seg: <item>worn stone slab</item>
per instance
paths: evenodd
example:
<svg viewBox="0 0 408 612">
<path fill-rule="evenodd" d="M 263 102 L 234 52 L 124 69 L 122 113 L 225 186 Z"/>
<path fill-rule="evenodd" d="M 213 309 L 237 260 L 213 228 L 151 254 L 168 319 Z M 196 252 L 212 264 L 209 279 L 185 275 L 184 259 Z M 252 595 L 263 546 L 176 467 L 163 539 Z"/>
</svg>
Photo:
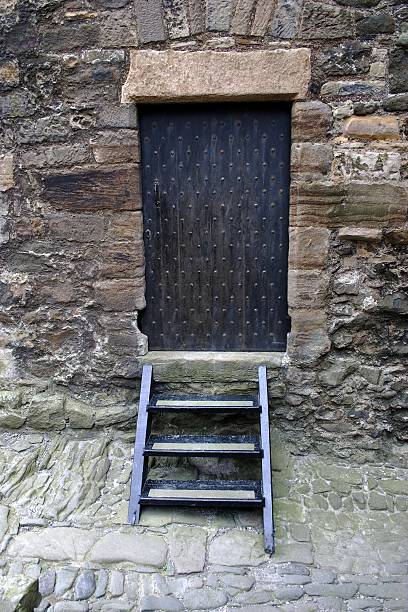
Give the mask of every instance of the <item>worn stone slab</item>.
<svg viewBox="0 0 408 612">
<path fill-rule="evenodd" d="M 170 551 L 170 556 L 177 574 L 186 574 L 203 571 L 206 555 L 206 547 L 207 533 L 202 529 L 198 527 L 182 526 L 173 526 L 169 531 L 168 539 Z"/>
<path fill-rule="evenodd" d="M 13 169 L 13 154 L 9 153 L 0 155 L 0 192 L 4 192 L 10 189 L 14 186 Z"/>
<path fill-rule="evenodd" d="M 58 527 L 54 528 L 45 528 L 40 531 L 24 532 L 16 536 L 8 549 L 8 555 L 15 557 L 31 557 L 38 558 L 50 561 L 60 561 L 64 560 L 81 561 L 98 538 L 98 533 L 93 531 L 66 527 Z"/>
<path fill-rule="evenodd" d="M 150 351 L 141 359 L 141 363 L 153 363 L 155 374 L 155 380 L 159 382 L 206 382 L 210 381 L 219 382 L 247 381 L 255 383 L 258 379 L 257 369 L 260 363 L 266 365 L 270 376 L 272 371 L 282 366 L 284 353 L 232 352 L 234 353 L 223 352 L 179 351 L 175 352 L 169 351 Z"/>
<path fill-rule="evenodd" d="M 122 102 L 148 102 L 253 99 L 290 99 L 305 98 L 310 80 L 310 49 L 294 49 L 249 51 L 244 53 L 232 51 L 225 52 L 207 51 L 199 51 L 186 53 L 175 51 L 136 50 L 131 52 L 131 61 L 129 73 L 122 91 Z"/>
<path fill-rule="evenodd" d="M 377 116 L 372 115 L 368 116 L 356 116 L 346 119 L 344 126 L 344 135 L 350 138 L 355 138 L 365 140 L 384 140 L 389 139 L 394 140 L 399 138 L 399 123 L 397 118 L 393 116 Z"/>
<path fill-rule="evenodd" d="M 257 566 L 268 560 L 268 556 L 265 553 L 262 535 L 249 531 L 230 530 L 226 533 L 220 535 L 213 540 L 209 546 L 209 562 L 215 564 L 225 566 Z"/>
<path fill-rule="evenodd" d="M 232 0 L 206 0 L 206 22 L 207 30 L 214 31 L 229 31 L 231 20 L 231 10 Z"/>
<path fill-rule="evenodd" d="M 258 0 L 251 29 L 251 35 L 256 36 L 263 36 L 267 33 L 269 24 L 272 16 L 275 10 L 276 0 Z"/>
<path fill-rule="evenodd" d="M 161 537 L 146 535 L 128 534 L 117 532 L 112 532 L 102 537 L 95 545 L 92 549 L 89 555 L 89 560 L 95 562 L 108 564 L 113 563 L 130 562 L 144 566 L 161 567 L 165 564 L 167 553 L 167 545 Z"/>
<path fill-rule="evenodd" d="M 303 0 L 278 0 L 277 7 L 272 22 L 271 30 L 272 36 L 284 39 L 291 39 L 295 37 L 299 27 L 303 4 Z"/>
<path fill-rule="evenodd" d="M 237 0 L 233 13 L 231 24 L 231 33 L 236 34 L 245 35 L 249 33 L 250 28 L 250 24 L 251 14 L 256 0 Z"/>
<path fill-rule="evenodd" d="M 170 39 L 176 39 L 186 37 L 188 37 L 190 32 L 187 12 L 183 0 L 163 0 L 162 2 L 165 22 L 167 26 L 168 35 Z"/>
</svg>

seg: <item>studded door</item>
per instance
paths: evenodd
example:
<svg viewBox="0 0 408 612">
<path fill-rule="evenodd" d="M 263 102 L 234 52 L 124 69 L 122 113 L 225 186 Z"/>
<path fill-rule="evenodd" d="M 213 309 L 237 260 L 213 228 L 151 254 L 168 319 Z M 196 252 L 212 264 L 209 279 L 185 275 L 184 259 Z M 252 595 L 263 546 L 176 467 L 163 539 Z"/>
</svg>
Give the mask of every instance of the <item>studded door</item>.
<svg viewBox="0 0 408 612">
<path fill-rule="evenodd" d="M 290 108 L 286 105 L 215 104 L 211 105 L 174 105 L 142 107 L 140 113 L 145 253 L 146 257 L 146 308 L 141 317 L 141 329 L 148 337 L 150 350 L 214 350 L 237 351 L 244 350 L 279 351 L 285 349 L 289 322 L 287 311 L 287 274 L 290 131 Z"/>
</svg>

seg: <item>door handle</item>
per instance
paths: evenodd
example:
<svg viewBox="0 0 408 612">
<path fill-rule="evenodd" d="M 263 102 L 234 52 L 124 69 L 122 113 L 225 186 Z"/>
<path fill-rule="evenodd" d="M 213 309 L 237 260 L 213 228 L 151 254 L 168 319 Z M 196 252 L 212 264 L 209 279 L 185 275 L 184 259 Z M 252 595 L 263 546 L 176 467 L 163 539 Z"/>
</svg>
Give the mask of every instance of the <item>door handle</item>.
<svg viewBox="0 0 408 612">
<path fill-rule="evenodd" d="M 154 184 L 154 203 L 156 207 L 160 207 L 161 204 L 160 199 L 160 190 L 159 183 L 158 179 L 155 179 Z"/>
</svg>

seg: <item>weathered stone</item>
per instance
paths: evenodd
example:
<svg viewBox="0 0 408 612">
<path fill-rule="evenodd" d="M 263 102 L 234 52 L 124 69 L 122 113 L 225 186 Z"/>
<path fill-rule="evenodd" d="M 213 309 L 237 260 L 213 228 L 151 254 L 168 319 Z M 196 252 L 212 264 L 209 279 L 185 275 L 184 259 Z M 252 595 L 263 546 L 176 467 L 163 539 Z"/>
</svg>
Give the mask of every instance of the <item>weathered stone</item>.
<svg viewBox="0 0 408 612">
<path fill-rule="evenodd" d="M 44 597 L 51 595 L 54 590 L 55 582 L 56 578 L 56 574 L 54 570 L 49 569 L 40 575 L 38 586 L 40 595 Z"/>
<path fill-rule="evenodd" d="M 353 7 L 358 8 L 371 8 L 377 6 L 380 0 L 337 0 L 337 3 L 341 5 Z"/>
<path fill-rule="evenodd" d="M 55 596 L 58 597 L 62 596 L 67 591 L 71 588 L 74 582 L 78 572 L 76 568 L 67 567 L 67 568 L 58 569 L 56 573 L 56 578 L 54 592 Z"/>
<path fill-rule="evenodd" d="M 0 0 L 0 14 L 6 14 L 11 13 L 14 9 L 17 3 L 17 0 Z"/>
<path fill-rule="evenodd" d="M 408 495 L 408 482 L 404 479 L 396 480 L 398 479 L 381 479 L 379 482 L 380 487 L 386 492 L 392 494 Z"/>
<path fill-rule="evenodd" d="M 94 284 L 96 303 L 102 306 L 104 310 L 113 311 L 126 311 L 130 312 L 145 308 L 144 285 L 144 278 L 136 278 L 131 280 L 115 280 L 99 281 Z"/>
<path fill-rule="evenodd" d="M 398 46 L 404 47 L 408 47 L 408 31 L 404 31 L 406 32 L 402 32 L 398 38 L 397 43 Z"/>
<path fill-rule="evenodd" d="M 305 5 L 300 32 L 300 37 L 308 39 L 333 39 L 352 36 L 354 31 L 354 21 L 353 14 L 349 11 L 324 3 L 311 1 L 307 1 Z"/>
<path fill-rule="evenodd" d="M 399 139 L 399 124 L 397 118 L 388 116 L 386 117 L 372 115 L 368 117 L 360 116 L 351 117 L 344 122 L 344 133 L 347 137 L 368 140 Z"/>
<path fill-rule="evenodd" d="M 275 2 L 271 2 L 268 0 L 257 0 L 256 7 L 251 28 L 251 36 L 263 36 L 267 33 L 269 24 L 271 20 L 271 18 L 275 11 Z"/>
<path fill-rule="evenodd" d="M 9 547 L 8 552 L 12 557 L 33 557 L 51 561 L 62 561 L 66 560 L 81 561 L 98 538 L 98 534 L 92 531 L 66 527 L 57 527 L 55 528 L 46 528 L 36 532 L 32 531 L 28 532 L 23 532 L 16 536 Z"/>
<path fill-rule="evenodd" d="M 71 399 L 67 399 L 65 405 L 65 412 L 68 419 L 69 426 L 74 429 L 87 429 L 92 428 L 94 421 L 94 409 L 89 405 L 82 402 Z"/>
<path fill-rule="evenodd" d="M 306 142 L 308 143 L 293 143 L 291 150 L 291 166 L 292 172 L 328 174 L 330 170 L 333 157 L 333 151 L 332 146 L 326 144 Z"/>
<path fill-rule="evenodd" d="M 307 565 L 313 563 L 313 552 L 311 544 L 307 543 L 286 543 L 277 546 L 274 561 L 279 563 L 286 562 L 302 563 Z"/>
<path fill-rule="evenodd" d="M 272 19 L 271 32 L 272 36 L 279 38 L 288 39 L 296 38 L 295 37 L 298 31 L 303 5 L 303 0 L 278 0 L 276 9 Z"/>
<path fill-rule="evenodd" d="M 111 103 L 110 105 L 100 108 L 98 115 L 98 126 L 105 128 L 137 128 L 137 112 L 134 104 L 124 104 L 115 107 Z"/>
<path fill-rule="evenodd" d="M 79 164 L 84 164 L 90 160 L 90 153 L 88 147 L 81 145 L 57 145 L 49 146 L 38 148 L 34 151 L 28 151 L 22 155 L 21 159 L 23 167 L 32 167 L 41 168 L 67 166 L 73 166 Z"/>
<path fill-rule="evenodd" d="M 369 180 L 386 180 L 391 179 L 400 180 L 401 162 L 401 157 L 399 153 L 391 151 L 378 151 L 356 150 L 349 148 L 343 148 L 335 153 L 333 167 L 333 171 L 336 176 L 340 176 L 344 179 Z"/>
<path fill-rule="evenodd" d="M 329 281 L 328 275 L 314 270 L 289 270 L 288 277 L 288 304 L 290 308 L 305 308 L 316 309 L 321 307 L 324 303 Z"/>
<path fill-rule="evenodd" d="M 395 30 L 395 22 L 391 14 L 383 11 L 380 11 L 375 14 L 360 19 L 357 23 L 357 34 L 365 36 L 366 35 L 373 35 L 381 33 L 393 33 Z"/>
<path fill-rule="evenodd" d="M 166 22 L 168 35 L 170 39 L 174 39 L 188 37 L 190 32 L 186 8 L 182 0 L 163 0 L 163 9 L 165 21 Z"/>
<path fill-rule="evenodd" d="M 231 33 L 245 35 L 249 33 L 250 29 L 250 24 L 251 16 L 255 2 L 255 0 L 237 0 L 234 9 L 231 21 Z"/>
<path fill-rule="evenodd" d="M 100 273 L 102 278 L 124 278 L 134 276 L 144 276 L 144 246 L 142 240 L 131 242 L 122 242 L 111 245 L 107 245 L 104 251 L 104 255 L 103 260 L 100 265 Z"/>
<path fill-rule="evenodd" d="M 274 594 L 277 599 L 283 601 L 292 601 L 300 599 L 304 595 L 304 591 L 302 587 L 298 586 L 282 586 L 274 589 Z"/>
<path fill-rule="evenodd" d="M 190 30 L 192 35 L 205 31 L 205 23 L 203 7 L 201 1 L 202 0 L 188 0 L 188 10 L 189 16 Z"/>
<path fill-rule="evenodd" d="M 58 395 L 38 394 L 32 398 L 29 406 L 27 418 L 27 425 L 32 428 L 41 430 L 44 429 L 62 429 L 65 427 L 64 398 L 62 395 Z"/>
<path fill-rule="evenodd" d="M 4 192 L 14 187 L 13 166 L 13 160 L 14 158 L 12 153 L 7 153 L 0 156 L 0 192 Z"/>
<path fill-rule="evenodd" d="M 267 559 L 266 555 L 263 548 L 263 543 L 261 538 L 258 534 L 247 531 L 232 530 L 219 536 L 210 542 L 209 549 L 209 559 L 210 563 L 221 565 L 232 566 L 240 565 L 255 566 L 259 565 Z"/>
<path fill-rule="evenodd" d="M 349 599 L 355 595 L 358 589 L 357 585 L 352 583 L 338 584 L 313 584 L 311 583 L 304 586 L 305 592 L 309 595 L 316 596 L 335 597 L 339 597 L 343 599 Z"/>
<path fill-rule="evenodd" d="M 386 240 L 387 240 L 393 244 L 397 245 L 401 245 L 408 244 L 408 227 L 406 228 L 400 228 L 392 230 L 385 230 L 385 236 Z"/>
<path fill-rule="evenodd" d="M 376 585 L 364 584 L 360 586 L 360 593 L 363 595 L 381 598 L 382 599 L 390 599 L 398 601 L 404 599 L 408 599 L 408 584 L 400 583 L 380 583 Z"/>
<path fill-rule="evenodd" d="M 102 537 L 95 545 L 90 552 L 89 559 L 94 562 L 111 564 L 110 563 L 130 562 L 140 565 L 150 567 L 161 567 L 165 564 L 167 552 L 167 547 L 163 539 L 157 536 L 128 534 L 117 532 L 112 532 Z"/>
<path fill-rule="evenodd" d="M 321 269 L 325 267 L 328 253 L 330 232 L 328 229 L 321 227 L 307 228 L 290 228 L 289 233 L 289 265 L 291 269 L 305 270 L 312 269 Z"/>
<path fill-rule="evenodd" d="M 329 81 L 323 84 L 320 92 L 322 96 L 350 96 L 369 95 L 373 96 L 382 95 L 384 90 L 384 83 L 381 81 Z"/>
<path fill-rule="evenodd" d="M 123 573 L 116 570 L 112 570 L 110 575 L 109 586 L 109 590 L 110 594 L 114 597 L 118 597 L 122 595 L 124 590 L 124 577 Z"/>
<path fill-rule="evenodd" d="M 31 612 L 37 604 L 39 596 L 38 589 L 38 580 L 21 574 L 0 577 L 0 609 L 4 612 Z M 1 4 L 0 9 L 1 12 Z"/>
<path fill-rule="evenodd" d="M 355 368 L 355 364 L 351 361 L 343 359 L 337 359 L 336 362 L 327 369 L 320 372 L 318 377 L 321 384 L 328 387 L 335 387 L 339 385 Z"/>
<path fill-rule="evenodd" d="M 81 173 L 52 175 L 45 177 L 44 182 L 44 196 L 55 209 L 68 209 L 74 211 L 100 210 L 104 209 L 125 210 L 138 210 L 141 205 L 138 173 L 126 168 L 119 168 L 114 170 L 104 170 L 96 169 Z"/>
<path fill-rule="evenodd" d="M 406 69 L 408 58 L 408 50 L 399 48 L 390 51 L 389 58 L 390 93 L 403 93 L 408 91 L 408 72 Z"/>
<path fill-rule="evenodd" d="M 170 556 L 177 574 L 185 574 L 202 571 L 204 567 L 206 554 L 206 543 L 207 535 L 204 530 L 196 527 L 178 526 L 173 526 L 169 531 L 168 540 L 170 551 Z"/>
<path fill-rule="evenodd" d="M 99 26 L 95 23 L 82 23 L 69 23 L 66 25 L 60 25 L 57 29 L 50 24 L 46 30 L 42 33 L 42 48 L 46 51 L 54 52 L 97 47 L 99 40 Z"/>
<path fill-rule="evenodd" d="M 56 603 L 53 607 L 53 612 L 88 612 L 89 608 L 88 603 L 84 602 L 74 601 L 61 601 Z"/>
<path fill-rule="evenodd" d="M 225 605 L 228 600 L 228 598 L 225 592 L 206 587 L 201 589 L 193 589 L 187 592 L 183 597 L 183 603 L 186 608 L 192 610 L 214 610 Z"/>
<path fill-rule="evenodd" d="M 233 600 L 234 605 L 254 605 L 266 603 L 270 601 L 271 597 L 271 593 L 263 590 L 253 590 L 249 592 L 239 593 Z"/>
<path fill-rule="evenodd" d="M 344 227 L 339 229 L 338 238 L 341 240 L 362 241 L 367 242 L 377 242 L 381 241 L 382 235 L 382 230 L 373 228 L 351 227 Z"/>
<path fill-rule="evenodd" d="M 388 506 L 387 504 L 387 500 L 386 496 L 379 493 L 375 491 L 371 492 L 370 493 L 368 499 L 368 505 L 371 510 L 387 510 Z"/>
<path fill-rule="evenodd" d="M 103 597 L 105 595 L 107 587 L 109 574 L 107 570 L 104 569 L 97 571 L 96 576 L 97 574 L 96 587 L 94 593 L 94 597 L 97 598 Z M 136 593 L 132 592 L 133 598 L 136 599 Z M 132 583 L 132 578 L 130 578 L 130 582 Z M 128 596 L 131 594 L 127 592 Z M 138 596 L 138 591 L 137 594 Z"/>
<path fill-rule="evenodd" d="M 354 105 L 354 114 L 357 115 L 367 115 L 372 114 L 377 110 L 379 106 L 377 102 L 373 101 L 369 101 L 367 102 L 356 102 Z"/>
<path fill-rule="evenodd" d="M 206 25 L 208 30 L 213 31 L 228 31 L 230 27 L 231 17 L 231 0 L 206 0 Z"/>
<path fill-rule="evenodd" d="M 325 76 L 335 76 L 352 75 L 367 72 L 370 65 L 370 47 L 366 44 L 364 44 L 358 41 L 348 42 L 325 50 L 317 57 L 317 64 L 319 68 Z"/>
<path fill-rule="evenodd" d="M 88 599 L 94 593 L 96 585 L 95 576 L 93 571 L 85 571 L 80 573 L 75 581 L 74 592 L 75 599 L 81 600 Z"/>
<path fill-rule="evenodd" d="M 285 95 L 293 97 L 305 97 L 310 77 L 310 51 L 306 49 L 218 53 L 214 51 L 203 51 L 184 53 L 173 51 L 136 51 L 131 53 L 131 63 L 128 77 L 122 91 L 122 100 L 126 102 L 135 101 L 172 101 L 216 99 L 244 99 Z"/>
<path fill-rule="evenodd" d="M 295 103 L 292 108 L 292 137 L 294 141 L 317 141 L 322 138 L 325 139 L 333 121 L 331 108 L 328 105 L 316 100 L 317 101 L 301 102 Z"/>
<path fill-rule="evenodd" d="M 48 222 L 50 233 L 56 238 L 70 241 L 83 243 L 103 240 L 105 231 L 106 223 L 104 218 L 93 215 L 59 213 L 48 216 Z"/>
<path fill-rule="evenodd" d="M 383 106 L 385 110 L 392 112 L 399 111 L 404 111 L 408 110 L 408 93 L 404 93 L 395 95 L 389 97 L 383 102 Z"/>
<path fill-rule="evenodd" d="M 15 60 L 2 60 L 0 63 L 0 86 L 7 87 L 11 87 L 15 86 L 19 84 L 19 63 Z"/>
<path fill-rule="evenodd" d="M 255 580 L 253 576 L 247 575 L 243 575 L 227 574 L 220 577 L 221 582 L 226 586 L 235 588 L 244 591 L 250 590 L 254 584 Z"/>
<path fill-rule="evenodd" d="M 141 612 L 147 612 L 159 610 L 162 610 L 166 612 L 177 612 L 182 611 L 183 607 L 179 601 L 173 596 L 169 595 L 161 596 L 148 595 L 143 597 L 140 602 L 140 608 Z"/>
<path fill-rule="evenodd" d="M 107 236 L 107 240 L 114 243 L 118 241 L 141 239 L 143 230 L 143 221 L 141 212 L 124 212 L 122 213 L 115 213 L 110 219 Z"/>
</svg>

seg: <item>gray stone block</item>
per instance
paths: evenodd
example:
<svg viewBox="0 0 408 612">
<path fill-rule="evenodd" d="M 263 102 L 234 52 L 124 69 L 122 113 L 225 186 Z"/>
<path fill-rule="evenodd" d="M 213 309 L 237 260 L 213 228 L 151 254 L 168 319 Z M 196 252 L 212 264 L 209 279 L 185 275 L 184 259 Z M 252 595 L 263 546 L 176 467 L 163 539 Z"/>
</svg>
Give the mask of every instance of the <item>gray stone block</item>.
<svg viewBox="0 0 408 612">
<path fill-rule="evenodd" d="M 207 29 L 211 31 L 229 31 L 231 20 L 231 10 L 232 0 L 207 0 L 206 5 L 206 21 Z"/>
<path fill-rule="evenodd" d="M 159 610 L 162 610 L 166 612 L 180 612 L 183 608 L 181 604 L 175 597 L 171 596 L 165 596 L 161 597 L 150 595 L 142 598 L 140 604 L 140 608 L 141 612 L 147 612 Z"/>
<path fill-rule="evenodd" d="M 54 570 L 49 569 L 42 574 L 39 579 L 39 593 L 44 597 L 49 596 L 53 592 L 56 578 L 56 574 Z"/>
<path fill-rule="evenodd" d="M 161 4 L 161 0 L 135 0 L 135 10 L 138 32 L 139 39 L 142 44 L 147 43 L 165 40 L 165 34 Z"/>
<path fill-rule="evenodd" d="M 278 2 L 276 10 L 272 20 L 271 31 L 272 36 L 284 39 L 291 39 L 295 37 L 299 28 L 300 21 L 303 5 L 303 0 L 278 0 Z"/>
<path fill-rule="evenodd" d="M 56 580 L 54 592 L 56 597 L 63 595 L 67 590 L 71 588 L 73 584 L 78 571 L 76 568 L 63 568 L 57 570 Z"/>
<path fill-rule="evenodd" d="M 94 593 L 96 587 L 95 574 L 91 571 L 83 571 L 78 577 L 75 584 L 74 590 L 75 598 L 80 600 L 87 599 Z"/>
</svg>

